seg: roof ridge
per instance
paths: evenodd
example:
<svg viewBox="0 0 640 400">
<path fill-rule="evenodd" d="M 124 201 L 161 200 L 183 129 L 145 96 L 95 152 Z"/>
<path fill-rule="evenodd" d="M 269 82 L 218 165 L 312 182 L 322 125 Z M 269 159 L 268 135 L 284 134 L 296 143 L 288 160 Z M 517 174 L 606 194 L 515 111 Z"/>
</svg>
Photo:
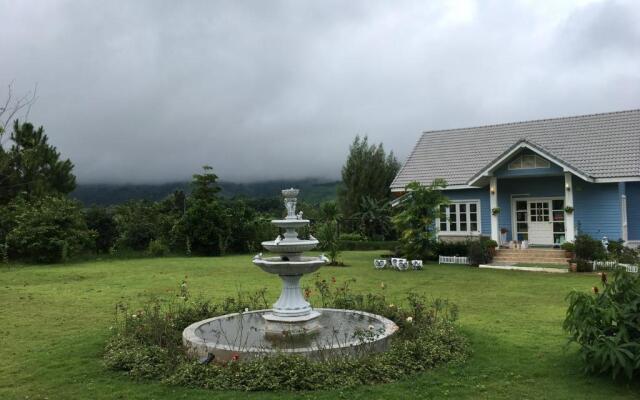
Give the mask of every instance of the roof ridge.
<svg viewBox="0 0 640 400">
<path fill-rule="evenodd" d="M 537 119 L 503 123 L 480 125 L 471 126 L 459 128 L 454 128 L 431 130 L 422 131 L 422 134 L 456 131 L 463 131 L 481 128 L 485 128 L 503 126 L 518 125 L 536 122 L 541 122 L 565 120 L 571 119 L 619 114 L 627 113 L 640 112 L 640 108 L 637 109 L 632 109 L 616 111 L 596 113 L 568 116 Z"/>
</svg>

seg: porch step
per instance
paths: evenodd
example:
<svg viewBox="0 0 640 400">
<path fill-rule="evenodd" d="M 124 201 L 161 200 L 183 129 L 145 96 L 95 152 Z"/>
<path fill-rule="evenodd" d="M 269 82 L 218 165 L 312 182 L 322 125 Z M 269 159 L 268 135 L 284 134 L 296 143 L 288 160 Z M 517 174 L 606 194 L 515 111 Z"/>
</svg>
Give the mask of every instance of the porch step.
<svg viewBox="0 0 640 400">
<path fill-rule="evenodd" d="M 537 264 L 567 264 L 567 258 L 551 258 L 547 257 L 543 258 L 537 258 L 531 257 L 525 258 L 521 258 L 499 257 L 497 256 L 493 258 L 493 263 L 510 264 L 526 263 Z"/>
<path fill-rule="evenodd" d="M 494 258 L 494 262 L 505 263 L 535 263 L 558 264 L 566 264 L 568 259 L 566 257 L 564 250 L 556 249 L 498 249 Z"/>
</svg>

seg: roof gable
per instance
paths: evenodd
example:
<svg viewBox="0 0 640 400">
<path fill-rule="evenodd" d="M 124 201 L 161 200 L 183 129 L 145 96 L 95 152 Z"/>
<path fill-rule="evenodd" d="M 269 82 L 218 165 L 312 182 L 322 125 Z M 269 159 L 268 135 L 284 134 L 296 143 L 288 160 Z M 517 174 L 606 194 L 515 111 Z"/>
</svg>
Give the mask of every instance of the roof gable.
<svg viewBox="0 0 640 400">
<path fill-rule="evenodd" d="M 392 190 L 401 191 L 411 180 L 429 185 L 435 178 L 444 178 L 451 188 L 468 187 L 477 175 L 515 146 L 526 143 L 552 161 L 595 182 L 611 180 L 640 180 L 640 110 L 626 111 L 485 126 L 469 128 L 424 132 L 407 160 L 391 185 Z"/>
</svg>

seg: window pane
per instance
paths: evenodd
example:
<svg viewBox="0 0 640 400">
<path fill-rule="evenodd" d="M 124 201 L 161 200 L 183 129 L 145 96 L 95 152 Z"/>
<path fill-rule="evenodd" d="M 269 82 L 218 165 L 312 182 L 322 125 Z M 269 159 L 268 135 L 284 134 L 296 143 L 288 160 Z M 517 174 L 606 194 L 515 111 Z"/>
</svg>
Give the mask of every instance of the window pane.
<svg viewBox="0 0 640 400">
<path fill-rule="evenodd" d="M 469 206 L 470 212 L 477 212 L 477 204 L 475 203 L 471 203 Z"/>
<path fill-rule="evenodd" d="M 466 232 L 467 230 L 467 223 L 465 222 L 461 222 L 460 225 L 460 231 Z"/>
<path fill-rule="evenodd" d="M 443 231 L 447 231 L 447 225 L 445 220 L 442 220 L 440 223 L 440 230 Z"/>
<path fill-rule="evenodd" d="M 461 210 L 460 215 L 460 222 L 466 222 L 467 218 L 467 214 L 462 212 Z"/>
<path fill-rule="evenodd" d="M 521 169 L 522 167 L 522 159 L 523 158 L 519 157 L 518 158 L 514 160 L 509 164 L 508 168 L 511 169 Z"/>
<path fill-rule="evenodd" d="M 562 200 L 553 200 L 552 208 L 555 210 L 563 210 L 564 208 L 564 201 Z"/>
<path fill-rule="evenodd" d="M 522 212 L 517 212 L 517 221 L 521 221 L 525 222 L 526 220 L 526 213 Z"/>
<path fill-rule="evenodd" d="M 517 231 L 520 232 L 528 232 L 528 224 L 526 223 L 517 223 Z"/>
<path fill-rule="evenodd" d="M 564 223 L 560 222 L 554 222 L 553 225 L 553 232 L 560 233 L 564 233 L 565 229 Z"/>
<path fill-rule="evenodd" d="M 457 220 L 456 208 L 456 204 L 452 204 L 450 205 L 450 209 L 449 220 L 452 222 L 456 222 Z"/>
<path fill-rule="evenodd" d="M 549 161 L 538 156 L 536 156 L 536 162 L 535 160 L 536 168 L 549 168 L 550 166 L 550 165 Z"/>
<path fill-rule="evenodd" d="M 467 204 L 459 204 L 459 209 L 461 214 L 466 212 L 466 208 Z"/>
<path fill-rule="evenodd" d="M 516 209 L 519 210 L 527 210 L 527 202 L 525 201 L 517 201 L 516 204 Z"/>
<path fill-rule="evenodd" d="M 531 155 L 524 155 L 522 159 L 522 168 L 525 169 L 531 168 L 535 168 L 535 156 Z"/>
<path fill-rule="evenodd" d="M 470 221 L 473 222 L 477 222 L 477 213 L 470 213 L 469 216 Z"/>
<path fill-rule="evenodd" d="M 478 231 L 478 227 L 476 222 L 471 222 L 470 225 L 470 230 L 473 231 Z"/>
<path fill-rule="evenodd" d="M 450 231 L 453 232 L 457 231 L 457 224 L 454 222 L 450 222 Z"/>
<path fill-rule="evenodd" d="M 553 211 L 553 220 L 556 221 L 564 221 L 564 212 L 562 211 Z"/>
</svg>

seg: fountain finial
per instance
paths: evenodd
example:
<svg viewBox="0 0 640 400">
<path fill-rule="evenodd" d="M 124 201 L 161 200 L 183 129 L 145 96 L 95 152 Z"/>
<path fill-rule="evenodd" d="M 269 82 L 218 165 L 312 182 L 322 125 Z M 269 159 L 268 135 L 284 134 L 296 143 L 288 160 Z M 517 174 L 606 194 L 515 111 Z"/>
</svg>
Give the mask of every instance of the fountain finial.
<svg viewBox="0 0 640 400">
<path fill-rule="evenodd" d="M 289 189 L 285 189 L 281 191 L 284 198 L 284 204 L 287 211 L 287 215 L 286 219 L 297 219 L 296 212 L 297 197 L 299 193 L 298 189 L 291 188 Z"/>
</svg>

